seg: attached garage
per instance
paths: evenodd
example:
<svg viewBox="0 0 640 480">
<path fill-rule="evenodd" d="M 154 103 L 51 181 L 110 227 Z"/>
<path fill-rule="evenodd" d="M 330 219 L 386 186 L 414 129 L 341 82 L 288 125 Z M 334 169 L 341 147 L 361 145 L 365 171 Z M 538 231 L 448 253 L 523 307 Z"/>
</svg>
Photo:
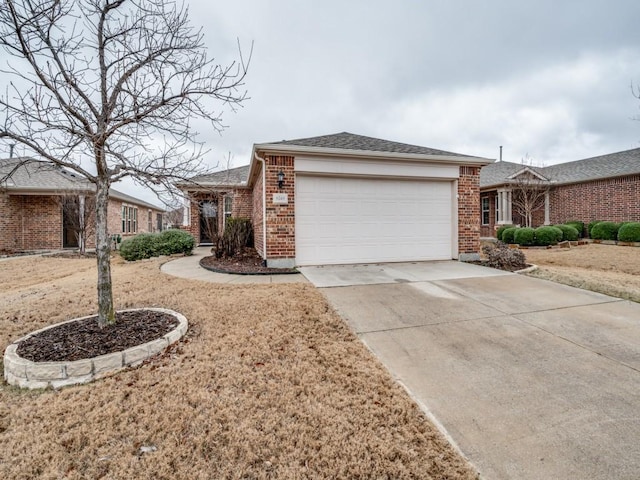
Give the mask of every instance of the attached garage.
<svg viewBox="0 0 640 480">
<path fill-rule="evenodd" d="M 295 220 L 296 242 L 296 264 L 303 265 L 440 260 L 453 259 L 457 251 L 454 239 L 455 197 L 454 182 L 450 180 L 431 180 L 408 178 L 323 176 L 298 174 L 296 178 L 296 213 Z"/>
</svg>

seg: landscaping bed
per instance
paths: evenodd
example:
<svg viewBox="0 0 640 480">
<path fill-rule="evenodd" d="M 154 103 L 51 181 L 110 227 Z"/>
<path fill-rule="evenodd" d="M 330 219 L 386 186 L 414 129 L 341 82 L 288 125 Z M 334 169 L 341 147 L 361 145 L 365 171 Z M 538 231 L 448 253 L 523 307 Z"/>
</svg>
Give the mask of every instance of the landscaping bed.
<svg viewBox="0 0 640 480">
<path fill-rule="evenodd" d="M 308 284 L 220 285 L 167 276 L 158 271 L 162 259 L 128 263 L 116 256 L 112 264 L 116 308 L 163 307 L 183 313 L 189 320 L 189 330 L 185 338 L 140 367 L 127 369 L 94 383 L 55 390 L 26 391 L 0 384 L 0 478 L 24 479 L 37 478 L 83 479 L 88 478 L 369 478 L 476 479 L 476 474 L 330 307 L 320 293 Z M 5 262 L 0 269 L 0 348 L 29 332 L 96 311 L 94 259 L 26 257 Z"/>
<path fill-rule="evenodd" d="M 204 268 L 215 272 L 248 275 L 290 274 L 299 273 L 295 268 L 272 268 L 264 265 L 264 261 L 253 248 L 246 248 L 240 252 L 231 257 L 227 257 L 217 258 L 213 255 L 200 260 L 200 265 Z"/>
</svg>

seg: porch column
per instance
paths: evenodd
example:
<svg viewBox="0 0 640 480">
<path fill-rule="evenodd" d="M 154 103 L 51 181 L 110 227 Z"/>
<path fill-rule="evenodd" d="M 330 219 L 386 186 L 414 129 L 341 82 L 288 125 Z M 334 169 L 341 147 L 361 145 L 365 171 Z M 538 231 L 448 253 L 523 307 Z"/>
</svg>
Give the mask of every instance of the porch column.
<svg viewBox="0 0 640 480">
<path fill-rule="evenodd" d="M 84 252 L 86 246 L 84 245 L 85 235 L 85 195 L 79 195 L 79 207 L 78 211 L 79 215 L 79 232 L 80 234 L 78 240 L 78 245 L 80 252 Z"/>
<path fill-rule="evenodd" d="M 544 225 L 549 225 L 551 224 L 550 219 L 550 195 L 548 189 L 545 193 L 545 206 L 544 204 L 545 210 L 545 214 Z"/>
<path fill-rule="evenodd" d="M 190 210 L 191 202 L 189 197 L 188 196 L 184 198 L 183 215 L 182 226 L 189 226 L 190 224 Z"/>
<path fill-rule="evenodd" d="M 498 199 L 498 219 L 497 223 L 503 225 L 512 223 L 511 202 L 512 204 L 511 189 L 497 189 Z"/>
</svg>

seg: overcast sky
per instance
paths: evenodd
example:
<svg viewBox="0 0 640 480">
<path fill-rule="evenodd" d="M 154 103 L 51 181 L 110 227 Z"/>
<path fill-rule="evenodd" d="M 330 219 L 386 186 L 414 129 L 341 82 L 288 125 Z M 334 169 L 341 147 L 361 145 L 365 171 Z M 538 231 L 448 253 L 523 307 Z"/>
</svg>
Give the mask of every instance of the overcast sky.
<svg viewBox="0 0 640 480">
<path fill-rule="evenodd" d="M 504 146 L 504 160 L 519 162 L 527 156 L 537 165 L 547 165 L 640 147 L 640 101 L 632 96 L 631 84 L 640 85 L 640 2 L 636 0 L 539 0 L 528 2 L 508 0 L 365 0 L 185 0 L 190 7 L 192 23 L 203 26 L 210 55 L 224 64 L 236 59 L 238 38 L 246 55 L 255 43 L 246 85 L 250 98 L 238 112 L 224 112 L 223 119 L 228 128 L 220 135 L 205 128 L 201 133 L 209 150 L 207 163 L 222 167 L 230 153 L 233 167 L 248 164 L 253 144 L 348 131 L 354 133 L 477 156 L 497 158 L 500 144 Z"/>
</svg>

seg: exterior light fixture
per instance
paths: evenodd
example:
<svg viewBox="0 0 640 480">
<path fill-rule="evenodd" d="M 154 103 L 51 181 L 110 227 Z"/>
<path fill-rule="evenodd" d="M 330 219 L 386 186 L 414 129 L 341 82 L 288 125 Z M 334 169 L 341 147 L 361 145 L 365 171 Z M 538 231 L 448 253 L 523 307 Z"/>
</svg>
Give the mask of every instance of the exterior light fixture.
<svg viewBox="0 0 640 480">
<path fill-rule="evenodd" d="M 285 175 L 283 171 L 281 170 L 280 170 L 277 175 L 278 183 L 278 188 L 281 189 L 283 188 Z"/>
</svg>

